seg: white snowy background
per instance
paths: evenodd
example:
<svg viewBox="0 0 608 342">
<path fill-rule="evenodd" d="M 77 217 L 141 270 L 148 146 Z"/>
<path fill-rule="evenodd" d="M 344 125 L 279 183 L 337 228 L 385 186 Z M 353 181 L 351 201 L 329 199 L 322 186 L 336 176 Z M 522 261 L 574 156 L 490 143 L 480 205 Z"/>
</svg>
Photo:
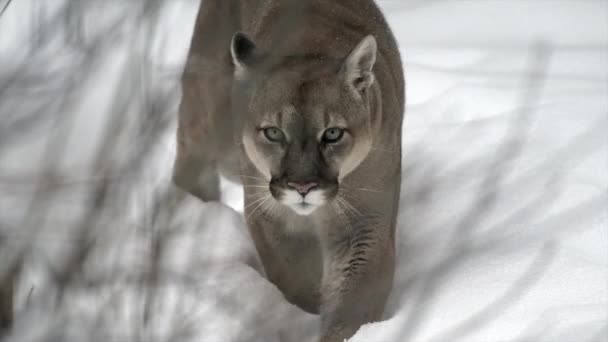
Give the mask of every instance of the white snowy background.
<svg viewBox="0 0 608 342">
<path fill-rule="evenodd" d="M 26 0 L 0 1 L 0 170 L 0 250 L 0 275 L 16 264 L 23 265 L 15 303 L 16 322 L 6 341 L 270 341 L 314 341 L 319 318 L 288 304 L 277 289 L 265 279 L 242 217 L 242 198 L 238 185 L 224 183 L 223 203 L 202 203 L 193 198 L 177 199 L 169 180 L 174 150 L 175 111 L 179 97 L 178 80 L 190 41 L 198 0 L 108 0 L 104 1 Z M 406 69 L 407 107 L 403 130 L 403 180 L 397 239 L 398 261 L 394 287 L 384 321 L 363 326 L 350 342 L 412 341 L 517 342 L 608 342 L 608 1 L 596 0 L 379 0 L 398 40 Z"/>
</svg>

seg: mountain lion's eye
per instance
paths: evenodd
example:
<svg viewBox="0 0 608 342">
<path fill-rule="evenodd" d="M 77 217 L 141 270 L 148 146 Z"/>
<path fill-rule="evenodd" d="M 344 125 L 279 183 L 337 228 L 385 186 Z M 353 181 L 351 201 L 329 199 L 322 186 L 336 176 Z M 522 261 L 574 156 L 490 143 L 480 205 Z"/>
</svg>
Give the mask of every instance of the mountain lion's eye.
<svg viewBox="0 0 608 342">
<path fill-rule="evenodd" d="M 344 130 L 340 128 L 334 127 L 332 128 L 328 128 L 324 133 L 322 138 L 323 142 L 328 143 L 335 143 L 342 139 L 342 138 L 344 134 Z"/>
<path fill-rule="evenodd" d="M 284 140 L 284 134 L 282 130 L 276 127 L 268 127 L 270 128 L 265 128 L 263 131 L 265 136 L 269 141 L 274 142 L 280 142 Z"/>
</svg>

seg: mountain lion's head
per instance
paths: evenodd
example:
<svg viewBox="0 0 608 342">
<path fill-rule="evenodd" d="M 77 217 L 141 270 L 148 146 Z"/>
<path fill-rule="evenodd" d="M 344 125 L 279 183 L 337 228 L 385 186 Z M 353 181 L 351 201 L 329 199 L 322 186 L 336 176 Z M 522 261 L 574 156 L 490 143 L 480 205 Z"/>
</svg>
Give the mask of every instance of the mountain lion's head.
<svg viewBox="0 0 608 342">
<path fill-rule="evenodd" d="M 263 176 L 268 184 L 268 190 L 275 200 L 287 206 L 300 215 L 308 215 L 321 206 L 335 200 L 341 180 L 354 170 L 367 157 L 372 145 L 372 125 L 370 114 L 369 92 L 374 80 L 372 69 L 376 59 L 376 40 L 371 36 L 365 37 L 347 56 L 337 59 L 313 55 L 289 56 L 276 59 L 257 48 L 253 42 L 243 34 L 237 33 L 231 42 L 231 54 L 235 70 L 235 77 L 246 95 L 240 97 L 241 104 L 236 103 L 234 107 L 247 112 L 238 116 L 244 117 L 242 140 L 246 156 Z"/>
</svg>

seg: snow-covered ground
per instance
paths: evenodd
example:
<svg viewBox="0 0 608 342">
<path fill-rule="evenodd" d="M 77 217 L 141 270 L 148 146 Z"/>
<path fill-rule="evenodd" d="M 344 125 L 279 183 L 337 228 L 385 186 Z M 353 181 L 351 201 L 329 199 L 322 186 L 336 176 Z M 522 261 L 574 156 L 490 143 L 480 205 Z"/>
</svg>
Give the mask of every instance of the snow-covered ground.
<svg viewBox="0 0 608 342">
<path fill-rule="evenodd" d="M 403 181 L 398 231 L 398 260 L 396 280 L 384 321 L 363 326 L 350 342 L 392 341 L 541 342 L 608 341 L 608 38 L 608 2 L 601 0 L 467 0 L 379 0 L 397 37 L 405 63 L 408 101 L 403 137 Z M 27 263 L 17 296 L 17 321 L 8 341 L 286 341 L 313 341 L 319 319 L 288 304 L 265 278 L 242 219 L 242 199 L 237 185 L 224 183 L 224 204 L 203 204 L 190 197 L 171 210 L 155 202 L 165 194 L 172 161 L 174 121 L 166 123 L 137 170 L 111 183 L 107 218 L 94 217 L 99 224 L 83 236 L 79 219 L 93 215 L 86 210 L 94 186 L 72 186 L 53 198 L 52 204 L 30 201 L 34 187 L 5 175 L 34 175 L 41 169 L 72 177 L 95 174 L 97 164 L 90 160 L 103 136 L 101 129 L 125 95 L 124 72 L 136 70 L 146 76 L 130 78 L 136 99 L 165 93 L 168 113 L 175 107 L 175 86 L 190 39 L 197 1 L 168 0 L 156 21 L 130 22 L 105 39 L 89 78 L 74 80 L 80 96 L 33 111 L 43 117 L 47 110 L 70 117 L 69 124 L 54 125 L 51 119 L 17 140 L 4 139 L 10 132 L 0 123 L 0 226 L 11 238 L 9 247 L 0 246 L 0 266 L 7 265 L 18 249 L 27 247 Z M 61 33 L 71 38 L 50 40 L 32 54 L 33 41 L 46 33 L 32 30 L 31 22 L 52 14 L 64 0 L 48 1 L 44 11 L 33 5 L 44 1 L 14 0 L 0 19 L 0 89 L 24 60 L 39 65 L 26 95 L 34 97 L 43 95 L 81 59 L 63 44 L 73 38 L 68 26 Z M 110 19 L 126 10 L 141 9 L 135 1 L 114 1 L 102 3 L 84 2 L 83 35 L 103 28 Z M 96 243 L 62 297 L 57 272 L 87 237 Z M 0 103 L 1 121 L 16 122 L 27 103 Z M 48 157 L 48 146 L 63 140 L 61 160 Z M 121 136 L 115 148 L 123 152 L 138 141 Z M 143 291 L 141 279 L 155 273 L 153 291 Z M 143 45 L 141 38 L 153 33 L 156 38 Z M 124 111 L 137 117 L 139 105 Z M 22 227 L 36 227 L 35 233 L 25 234 Z M 140 129 L 133 118 L 126 123 Z M 32 210 L 45 214 L 32 218 Z M 20 87 L 14 97 L 25 93 Z"/>
</svg>

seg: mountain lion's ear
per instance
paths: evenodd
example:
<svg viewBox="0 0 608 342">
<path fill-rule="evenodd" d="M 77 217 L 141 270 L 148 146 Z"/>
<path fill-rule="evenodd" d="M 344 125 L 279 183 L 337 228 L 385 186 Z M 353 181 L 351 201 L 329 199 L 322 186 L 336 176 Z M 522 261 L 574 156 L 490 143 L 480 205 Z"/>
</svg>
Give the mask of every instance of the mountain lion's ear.
<svg viewBox="0 0 608 342">
<path fill-rule="evenodd" d="M 235 67 L 235 73 L 239 74 L 243 72 L 247 67 L 247 65 L 254 53 L 256 46 L 244 33 L 238 32 L 232 38 L 230 50 L 233 63 Z"/>
<path fill-rule="evenodd" d="M 342 67 L 342 72 L 344 73 L 346 81 L 353 85 L 358 91 L 364 91 L 372 85 L 374 81 L 374 76 L 372 70 L 376 60 L 377 48 L 377 44 L 375 39 L 372 35 L 368 35 L 357 45 L 347 57 Z"/>
</svg>

